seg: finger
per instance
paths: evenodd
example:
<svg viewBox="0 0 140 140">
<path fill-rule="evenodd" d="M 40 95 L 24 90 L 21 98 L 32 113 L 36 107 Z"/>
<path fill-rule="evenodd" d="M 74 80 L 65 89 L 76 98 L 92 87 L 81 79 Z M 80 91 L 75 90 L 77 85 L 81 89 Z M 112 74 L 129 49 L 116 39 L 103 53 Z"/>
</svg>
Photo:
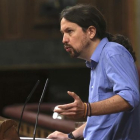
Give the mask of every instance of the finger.
<svg viewBox="0 0 140 140">
<path fill-rule="evenodd" d="M 54 112 L 57 112 L 63 109 L 59 108 L 59 105 L 58 104 L 54 109 Z"/>
<path fill-rule="evenodd" d="M 69 91 L 66 92 L 70 95 L 70 96 L 74 98 L 74 100 L 79 100 L 80 99 L 78 95 L 76 93 Z"/>
<path fill-rule="evenodd" d="M 61 113 L 61 115 L 68 116 L 75 116 L 77 114 L 74 112 L 70 112 L 72 113 Z"/>
<path fill-rule="evenodd" d="M 51 139 L 55 138 L 54 139 L 56 138 L 55 133 L 57 132 L 54 132 L 50 134 L 46 137 L 49 138 L 53 138 Z"/>
<path fill-rule="evenodd" d="M 77 112 L 72 109 L 64 109 L 66 110 L 62 109 L 64 110 L 57 110 L 59 111 L 55 110 L 55 112 L 59 113 L 57 114 L 65 115 L 65 112 L 67 114 L 68 113 Z"/>
<path fill-rule="evenodd" d="M 82 112 L 80 108 L 79 111 L 77 108 L 74 108 L 60 112 L 59 113 L 59 114 L 64 115 L 73 115 L 80 114 L 78 115 L 82 114 L 83 116 L 83 110 Z"/>
<path fill-rule="evenodd" d="M 59 105 L 58 108 L 60 109 L 55 109 L 55 111 L 61 112 L 62 111 L 70 109 L 74 107 L 74 104 L 72 103 L 68 103 L 70 104 Z"/>
</svg>

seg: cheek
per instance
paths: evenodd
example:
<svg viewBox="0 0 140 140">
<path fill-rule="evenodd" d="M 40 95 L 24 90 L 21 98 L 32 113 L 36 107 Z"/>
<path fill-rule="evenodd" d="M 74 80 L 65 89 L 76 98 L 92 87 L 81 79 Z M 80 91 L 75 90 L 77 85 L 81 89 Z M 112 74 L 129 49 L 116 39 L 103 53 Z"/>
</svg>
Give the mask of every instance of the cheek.
<svg viewBox="0 0 140 140">
<path fill-rule="evenodd" d="M 81 44 L 82 40 L 83 42 L 84 37 L 80 35 L 77 36 L 72 38 L 71 41 L 74 45 L 78 44 L 76 45 Z"/>
<path fill-rule="evenodd" d="M 84 44 L 87 40 L 87 37 L 84 35 L 79 33 L 79 34 L 74 36 L 70 38 L 70 44 L 73 48 L 77 50 L 82 49 L 82 48 Z"/>
<path fill-rule="evenodd" d="M 74 47 L 74 48 L 78 45 L 79 41 L 78 37 L 71 37 L 69 41 L 69 44 Z"/>
</svg>

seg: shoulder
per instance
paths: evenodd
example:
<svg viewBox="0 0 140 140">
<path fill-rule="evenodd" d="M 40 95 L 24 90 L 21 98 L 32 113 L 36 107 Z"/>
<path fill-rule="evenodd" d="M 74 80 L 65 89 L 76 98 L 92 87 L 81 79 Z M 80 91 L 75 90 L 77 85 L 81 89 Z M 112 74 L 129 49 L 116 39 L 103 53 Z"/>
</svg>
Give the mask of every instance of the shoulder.
<svg viewBox="0 0 140 140">
<path fill-rule="evenodd" d="M 131 54 L 130 53 L 125 47 L 118 43 L 114 42 L 108 42 L 105 46 L 103 50 L 103 55 L 107 57 L 113 57 L 117 55 L 119 55 L 131 58 L 133 59 Z"/>
<path fill-rule="evenodd" d="M 104 48 L 104 52 L 109 54 L 112 55 L 124 53 L 124 51 L 127 51 L 125 47 L 120 44 L 116 43 L 117 42 L 108 42 L 105 46 Z"/>
</svg>

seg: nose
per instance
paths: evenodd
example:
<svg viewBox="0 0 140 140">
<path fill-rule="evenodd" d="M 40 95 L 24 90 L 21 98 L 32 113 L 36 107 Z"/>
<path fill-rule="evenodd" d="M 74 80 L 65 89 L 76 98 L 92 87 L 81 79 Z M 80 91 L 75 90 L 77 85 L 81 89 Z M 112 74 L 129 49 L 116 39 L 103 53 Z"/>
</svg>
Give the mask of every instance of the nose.
<svg viewBox="0 0 140 140">
<path fill-rule="evenodd" d="M 64 33 L 62 43 L 68 43 L 69 41 L 69 39 L 67 35 L 65 34 Z"/>
</svg>

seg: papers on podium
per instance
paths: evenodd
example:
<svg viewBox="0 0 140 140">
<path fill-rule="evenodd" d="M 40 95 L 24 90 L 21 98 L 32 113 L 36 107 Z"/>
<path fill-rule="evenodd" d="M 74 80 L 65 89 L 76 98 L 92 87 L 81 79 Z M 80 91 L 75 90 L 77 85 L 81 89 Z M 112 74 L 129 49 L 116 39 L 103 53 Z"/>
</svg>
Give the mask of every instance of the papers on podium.
<svg viewBox="0 0 140 140">
<path fill-rule="evenodd" d="M 48 139 L 48 138 L 35 138 L 35 140 L 70 140 L 70 139 Z M 33 138 L 32 137 L 20 137 L 20 140 L 33 140 Z M 71 139 L 72 140 L 72 139 Z"/>
<path fill-rule="evenodd" d="M 33 140 L 33 138 L 29 137 L 20 137 L 20 140 Z M 35 138 L 35 140 L 51 140 L 53 139 L 41 138 Z"/>
</svg>

